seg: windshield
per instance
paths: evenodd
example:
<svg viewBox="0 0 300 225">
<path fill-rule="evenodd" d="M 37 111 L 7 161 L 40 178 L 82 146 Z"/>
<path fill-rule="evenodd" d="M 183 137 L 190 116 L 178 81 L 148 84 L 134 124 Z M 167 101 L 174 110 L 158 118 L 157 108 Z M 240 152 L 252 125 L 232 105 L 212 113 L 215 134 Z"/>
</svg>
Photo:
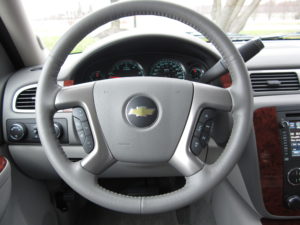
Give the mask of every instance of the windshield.
<svg viewBox="0 0 300 225">
<path fill-rule="evenodd" d="M 172 0 L 172 2 L 183 5 L 192 9 L 200 13 L 216 23 L 233 41 L 248 40 L 255 37 L 262 37 L 266 40 L 300 39 L 300 0 L 209 0 L 205 1 L 195 0 Z M 41 40 L 46 49 L 51 50 L 57 41 L 69 27 L 81 18 L 101 8 L 118 1 L 118 0 L 35 0 L 22 0 L 26 12 L 32 25 L 34 31 Z M 111 23 L 98 29 L 93 32 L 80 42 L 72 52 L 81 52 L 92 44 L 105 37 L 114 33 L 131 30 L 132 29 L 175 32 L 189 33 L 202 38 L 196 31 L 189 27 L 176 21 L 160 17 L 148 16 L 136 16 L 134 17 L 128 17 Z"/>
</svg>

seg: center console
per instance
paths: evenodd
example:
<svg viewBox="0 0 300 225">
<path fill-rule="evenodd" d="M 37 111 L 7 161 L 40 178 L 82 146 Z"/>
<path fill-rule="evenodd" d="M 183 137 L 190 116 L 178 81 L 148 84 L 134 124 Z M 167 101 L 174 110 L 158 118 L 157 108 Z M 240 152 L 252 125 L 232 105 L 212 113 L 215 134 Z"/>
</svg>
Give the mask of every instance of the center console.
<svg viewBox="0 0 300 225">
<path fill-rule="evenodd" d="M 291 111 L 287 108 L 278 108 L 277 110 L 278 114 L 279 126 L 281 142 L 281 146 L 283 158 L 283 171 L 284 175 L 283 190 L 283 197 L 287 207 L 291 209 L 300 209 L 300 111 Z"/>
<path fill-rule="evenodd" d="M 261 108 L 255 111 L 254 116 L 254 125 L 259 161 L 261 182 L 263 198 L 265 207 L 270 214 L 281 216 L 300 216 L 300 109 L 293 107 L 270 107 L 266 108 Z"/>
</svg>

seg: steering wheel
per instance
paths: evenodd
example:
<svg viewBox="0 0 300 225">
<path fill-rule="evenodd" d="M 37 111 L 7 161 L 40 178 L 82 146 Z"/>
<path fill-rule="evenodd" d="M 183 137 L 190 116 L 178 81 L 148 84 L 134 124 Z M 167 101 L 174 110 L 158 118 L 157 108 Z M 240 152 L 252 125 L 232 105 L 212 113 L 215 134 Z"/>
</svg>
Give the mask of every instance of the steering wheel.
<svg viewBox="0 0 300 225">
<path fill-rule="evenodd" d="M 84 18 L 72 27 L 59 41 L 46 61 L 38 84 L 36 104 L 36 112 L 39 135 L 47 156 L 51 164 L 64 181 L 77 192 L 89 200 L 104 207 L 121 212 L 142 214 L 155 213 L 176 209 L 187 205 L 199 198 L 225 178 L 241 156 L 250 132 L 253 105 L 249 77 L 244 63 L 240 55 L 232 43 L 220 29 L 207 19 L 194 11 L 175 4 L 159 1 L 144 0 L 115 3 Z M 208 38 L 218 49 L 228 66 L 232 79 L 232 86 L 226 89 L 210 85 L 176 79 L 153 77 L 140 77 L 104 80 L 66 87 L 60 87 L 57 83 L 57 77 L 60 70 L 69 53 L 79 41 L 96 28 L 116 19 L 136 15 L 154 15 L 166 17 L 177 20 L 194 28 Z M 185 185 L 176 191 L 161 195 L 132 197 L 112 192 L 100 186 L 97 181 L 98 176 L 116 161 L 153 164 L 168 163 L 177 169 L 186 179 Z M 206 108 L 216 109 L 231 112 L 233 119 L 233 126 L 230 138 L 222 154 L 213 164 L 206 164 L 193 154 L 189 147 L 199 115 Z M 86 113 L 94 141 L 94 148 L 82 161 L 74 162 L 68 160 L 55 136 L 53 125 L 53 116 L 56 111 L 73 107 L 82 107 Z"/>
</svg>

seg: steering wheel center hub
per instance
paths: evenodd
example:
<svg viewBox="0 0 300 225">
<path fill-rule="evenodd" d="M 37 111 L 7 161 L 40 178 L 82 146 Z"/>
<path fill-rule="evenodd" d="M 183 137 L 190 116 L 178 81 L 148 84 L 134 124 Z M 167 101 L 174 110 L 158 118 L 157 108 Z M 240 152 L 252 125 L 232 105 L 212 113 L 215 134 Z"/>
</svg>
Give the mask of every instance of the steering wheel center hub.
<svg viewBox="0 0 300 225">
<path fill-rule="evenodd" d="M 133 96 L 135 97 L 131 98 L 127 104 L 125 112 L 126 113 L 126 117 L 129 123 L 135 127 L 144 128 L 151 126 L 157 119 L 158 115 L 158 108 L 156 104 L 151 98 L 144 96 Z"/>
<path fill-rule="evenodd" d="M 94 83 L 94 101 L 98 119 L 109 149 L 114 157 L 117 161 L 140 163 L 150 163 L 167 162 L 174 153 L 185 126 L 189 113 L 193 97 L 193 86 L 191 82 L 176 79 L 144 77 L 137 77 L 133 78 L 112 79 Z"/>
</svg>

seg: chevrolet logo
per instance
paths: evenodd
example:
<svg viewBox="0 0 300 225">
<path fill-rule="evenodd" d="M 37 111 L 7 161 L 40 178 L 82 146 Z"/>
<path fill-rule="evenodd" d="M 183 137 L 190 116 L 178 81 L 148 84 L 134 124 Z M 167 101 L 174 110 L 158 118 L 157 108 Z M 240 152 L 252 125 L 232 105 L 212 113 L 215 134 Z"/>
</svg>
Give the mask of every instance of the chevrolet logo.
<svg viewBox="0 0 300 225">
<path fill-rule="evenodd" d="M 138 106 L 135 108 L 131 108 L 128 114 L 129 115 L 135 115 L 137 117 L 145 117 L 153 115 L 155 111 L 156 110 L 152 108 L 148 108 L 144 106 Z"/>
</svg>

